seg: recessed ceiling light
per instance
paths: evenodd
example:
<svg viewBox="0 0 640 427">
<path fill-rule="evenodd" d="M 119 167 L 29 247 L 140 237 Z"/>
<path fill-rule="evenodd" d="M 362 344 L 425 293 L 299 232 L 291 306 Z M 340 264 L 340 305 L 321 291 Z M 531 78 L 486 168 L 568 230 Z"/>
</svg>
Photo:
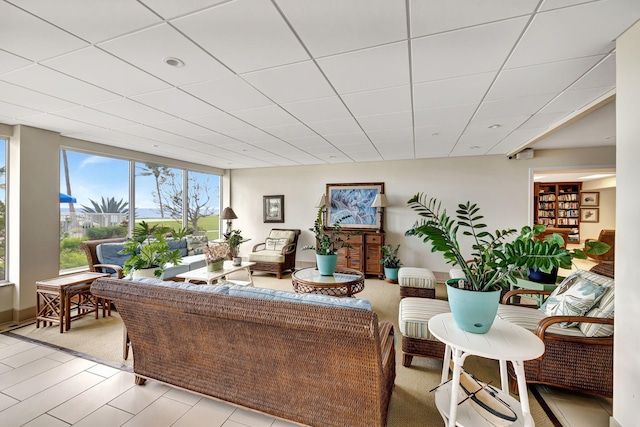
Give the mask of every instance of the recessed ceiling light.
<svg viewBox="0 0 640 427">
<path fill-rule="evenodd" d="M 488 126 L 487 127 L 487 128 L 492 129 L 496 129 L 502 126 L 499 124 L 493 124 Z"/>
<path fill-rule="evenodd" d="M 473 146 L 468 147 L 471 149 L 478 149 L 482 147 L 475 145 Z"/>
<path fill-rule="evenodd" d="M 174 67 L 182 67 L 185 65 L 183 61 L 177 58 L 173 57 L 167 57 L 162 60 L 168 65 Z"/>
<path fill-rule="evenodd" d="M 441 135 L 437 132 L 431 134 L 432 136 L 436 136 Z"/>
<path fill-rule="evenodd" d="M 155 148 L 159 148 L 161 146 L 157 144 L 153 144 L 155 145 L 151 145 Z"/>
<path fill-rule="evenodd" d="M 332 156 L 334 155 L 328 157 L 331 159 L 336 158 L 336 156 Z"/>
</svg>

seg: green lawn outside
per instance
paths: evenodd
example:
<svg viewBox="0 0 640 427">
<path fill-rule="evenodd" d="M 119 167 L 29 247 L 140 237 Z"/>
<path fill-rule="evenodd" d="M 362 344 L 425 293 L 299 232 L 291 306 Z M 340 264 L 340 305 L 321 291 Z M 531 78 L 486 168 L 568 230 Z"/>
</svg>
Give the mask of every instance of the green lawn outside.
<svg viewBox="0 0 640 427">
<path fill-rule="evenodd" d="M 198 222 L 200 230 L 205 230 L 205 233 L 209 240 L 218 239 L 219 237 L 219 215 L 211 215 L 200 218 Z M 136 219 L 136 224 L 142 221 L 144 221 L 151 226 L 156 225 L 161 225 L 175 229 L 178 229 L 182 227 L 182 223 L 183 222 L 171 219 L 160 220 L 156 219 Z"/>
</svg>

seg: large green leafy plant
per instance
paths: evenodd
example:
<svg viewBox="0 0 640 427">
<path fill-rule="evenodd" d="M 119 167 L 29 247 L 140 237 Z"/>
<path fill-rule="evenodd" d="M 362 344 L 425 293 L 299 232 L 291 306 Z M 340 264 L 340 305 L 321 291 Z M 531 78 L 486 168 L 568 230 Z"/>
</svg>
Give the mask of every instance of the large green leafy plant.
<svg viewBox="0 0 640 427">
<path fill-rule="evenodd" d="M 304 250 L 315 250 L 317 255 L 336 255 L 339 249 L 344 247 L 348 248 L 352 248 L 352 246 L 342 239 L 343 232 L 341 224 L 342 222 L 352 216 L 350 215 L 344 216 L 335 222 L 330 229 L 325 229 L 323 219 L 324 206 L 319 208 L 313 228 L 308 229 L 314 233 L 316 244 L 315 246 L 306 246 L 301 249 Z"/>
<path fill-rule="evenodd" d="M 563 240 L 560 235 L 551 235 L 543 240 L 533 238 L 544 230 L 544 226 L 522 227 L 519 233 L 516 229 L 498 230 L 493 233 L 486 231 L 487 226 L 482 222 L 483 218 L 476 204 L 459 204 L 456 213 L 456 219 L 451 218 L 436 198 L 429 198 L 425 193 L 418 193 L 408 201 L 408 205 L 421 217 L 405 235 L 422 238 L 424 243 L 431 243 L 431 252 L 442 252 L 446 262 L 461 268 L 465 275 L 467 288 L 476 291 L 489 291 L 498 289 L 509 280 L 515 282 L 516 277 L 525 269 L 533 269 L 548 273 L 555 267 L 571 268 L 572 258 L 587 259 L 587 253 L 578 249 L 572 251 L 562 248 Z M 471 259 L 467 260 L 461 250 L 458 240 L 458 232 L 472 240 Z M 590 242 L 588 254 L 604 254 L 611 247 L 601 242 Z"/>
<path fill-rule="evenodd" d="M 165 235 L 172 230 L 168 227 L 156 226 L 149 226 L 146 222 L 142 221 L 134 230 L 132 238 L 125 242 L 121 253 L 130 254 L 130 258 L 123 264 L 123 273 L 128 274 L 134 270 L 138 270 L 154 268 L 154 275 L 160 278 L 166 264 L 178 265 L 181 260 L 180 250 L 170 250 L 169 244 Z"/>
<path fill-rule="evenodd" d="M 386 268 L 398 268 L 402 266 L 402 263 L 398 256 L 398 253 L 400 245 L 397 245 L 395 248 L 391 245 L 383 245 L 380 250 L 383 254 L 382 259 L 381 257 L 380 263 Z"/>
</svg>

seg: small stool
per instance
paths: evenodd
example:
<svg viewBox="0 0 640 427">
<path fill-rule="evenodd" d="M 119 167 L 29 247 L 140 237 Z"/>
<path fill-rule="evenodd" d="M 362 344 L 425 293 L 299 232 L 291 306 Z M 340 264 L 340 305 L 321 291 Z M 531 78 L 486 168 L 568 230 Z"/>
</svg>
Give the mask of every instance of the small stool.
<svg viewBox="0 0 640 427">
<path fill-rule="evenodd" d="M 405 298 L 400 300 L 399 315 L 399 327 L 402 337 L 403 366 L 409 367 L 414 356 L 435 358 L 443 361 L 445 349 L 445 345 L 432 336 L 428 329 L 428 321 L 434 316 L 438 314 L 450 312 L 449 303 L 443 300 L 419 298 Z"/>
<path fill-rule="evenodd" d="M 410 297 L 435 298 L 435 292 L 436 280 L 434 274 L 428 269 L 424 268 L 402 267 L 398 273 L 398 280 L 400 288 L 400 294 L 401 298 Z"/>
</svg>

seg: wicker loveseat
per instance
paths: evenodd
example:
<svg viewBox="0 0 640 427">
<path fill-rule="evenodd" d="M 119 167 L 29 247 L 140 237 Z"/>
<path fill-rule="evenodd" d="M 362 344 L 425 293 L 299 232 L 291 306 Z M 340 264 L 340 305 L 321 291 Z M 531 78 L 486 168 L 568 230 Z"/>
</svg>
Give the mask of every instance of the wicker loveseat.
<svg viewBox="0 0 640 427">
<path fill-rule="evenodd" d="M 233 291 L 254 293 L 261 289 L 241 286 L 175 284 L 178 288 L 110 278 L 96 280 L 91 287 L 92 294 L 109 299 L 115 303 L 129 334 L 133 348 L 136 383 L 143 384 L 145 379 L 156 380 L 305 425 L 320 426 L 385 426 L 395 375 L 395 356 L 392 323 L 378 321 L 376 313 L 367 309 L 326 305 L 320 305 L 314 301 L 300 302 L 296 300 L 322 298 L 350 303 L 357 299 L 342 299 L 317 295 L 301 295 L 290 292 L 292 300 L 272 300 L 251 296 L 237 296 Z"/>
</svg>

